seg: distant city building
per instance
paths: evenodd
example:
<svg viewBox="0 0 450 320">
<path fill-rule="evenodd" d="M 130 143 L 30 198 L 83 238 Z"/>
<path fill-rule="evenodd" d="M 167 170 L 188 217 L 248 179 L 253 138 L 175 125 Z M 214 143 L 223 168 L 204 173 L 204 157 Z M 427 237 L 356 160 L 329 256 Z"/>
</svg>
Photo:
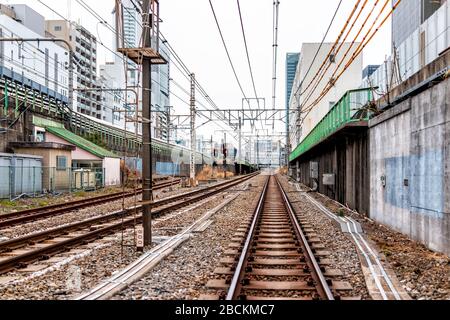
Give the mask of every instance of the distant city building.
<svg viewBox="0 0 450 320">
<path fill-rule="evenodd" d="M 101 95 L 102 99 L 102 105 L 101 116 L 102 120 L 113 124 L 122 128 L 125 128 L 125 115 L 123 111 L 125 107 L 125 92 L 121 91 L 114 91 L 114 89 L 120 88 L 115 78 L 114 78 L 109 74 L 108 69 L 105 65 L 100 65 L 99 85 L 102 90 Z"/>
<path fill-rule="evenodd" d="M 381 65 L 367 65 L 363 70 L 362 74 L 362 78 L 365 79 L 372 75 L 380 66 Z"/>
<path fill-rule="evenodd" d="M 46 31 L 51 35 L 57 38 L 64 39 L 72 45 L 73 50 L 75 50 L 75 62 L 77 73 L 77 80 L 75 85 L 75 89 L 98 89 L 97 76 L 97 44 L 95 36 L 83 27 L 73 22 L 69 22 L 65 20 L 47 20 L 45 23 Z M 79 90 L 75 90 L 74 95 L 74 110 L 83 114 L 102 120 L 101 91 L 88 91 L 84 92 Z"/>
<path fill-rule="evenodd" d="M 43 91 L 46 91 L 51 96 L 67 101 L 69 84 L 68 77 L 69 56 L 67 48 L 61 46 L 56 42 L 43 42 L 31 41 L 15 42 L 0 42 L 0 65 L 3 69 L 4 73 L 11 71 L 20 75 L 22 81 L 32 81 L 42 86 Z M 34 39 L 43 38 L 45 33 L 44 29 L 45 21 L 44 17 L 26 5 L 15 5 L 9 6 L 1 5 L 0 12 L 0 37 L 11 38 L 29 38 Z M 23 83 L 29 86 L 30 83 Z"/>
<path fill-rule="evenodd" d="M 163 140 L 167 140 L 169 136 L 168 127 L 169 121 L 168 116 L 168 112 L 170 105 L 170 63 L 163 65 L 156 65 L 152 66 L 152 110 L 156 119 L 155 124 L 155 137 Z M 160 53 L 168 62 L 170 54 L 165 43 L 161 41 L 159 47 Z"/>
<path fill-rule="evenodd" d="M 375 98 L 382 96 L 389 88 L 391 89 L 406 80 L 435 59 L 450 46 L 449 28 L 450 20 L 446 17 L 450 17 L 450 6 L 448 1 L 438 0 L 434 1 L 428 0 L 413 0 L 409 1 L 402 1 L 394 12 L 392 28 L 392 37 L 395 45 L 393 55 L 390 57 L 370 76 L 364 80 L 362 86 L 365 87 L 372 86 L 381 88 L 375 92 Z"/>
<path fill-rule="evenodd" d="M 279 167 L 281 158 L 281 145 L 279 141 L 275 141 L 271 139 L 258 138 L 260 139 L 254 139 L 251 144 L 251 149 L 249 153 L 249 157 L 250 163 L 257 164 L 263 167 Z"/>
<path fill-rule="evenodd" d="M 134 4 L 132 0 L 122 0 L 121 3 L 123 7 L 122 25 L 123 29 L 120 33 L 121 37 L 118 39 L 114 38 L 113 42 L 115 45 L 115 50 L 117 50 L 117 44 L 116 39 L 119 43 L 119 47 L 130 48 L 135 48 L 140 46 L 142 30 L 142 19 L 141 15 L 137 12 Z M 132 85 L 136 85 L 139 81 L 138 76 L 138 66 L 133 61 L 129 60 L 128 63 L 128 80 Z M 115 63 L 119 64 L 123 64 L 123 59 L 116 56 L 115 59 Z M 116 21 L 115 17 L 116 13 L 114 8 L 113 13 L 113 21 Z M 116 25 L 115 28 L 117 30 L 120 28 Z"/>
<path fill-rule="evenodd" d="M 446 2 L 446 0 L 410 0 L 406 1 L 401 1 L 393 13 L 392 20 L 392 37 L 394 45 L 398 47 L 401 44 L 412 34 L 418 29 L 420 25 L 424 22 Z M 392 0 L 393 7 L 399 0 Z"/>
<path fill-rule="evenodd" d="M 297 68 L 300 58 L 300 53 L 287 53 L 286 56 L 286 95 L 285 99 L 286 99 L 285 103 L 286 107 L 286 132 L 290 131 L 289 130 L 290 116 L 289 108 L 290 104 L 290 99 L 292 94 L 292 90 L 295 78 Z"/>
<path fill-rule="evenodd" d="M 300 53 L 287 53 L 286 56 L 286 108 L 288 108 L 294 82 L 297 68 L 299 61 L 300 57 Z"/>
<path fill-rule="evenodd" d="M 29 29 L 34 31 L 36 33 L 41 37 L 45 37 L 45 23 L 44 25 L 45 18 L 30 7 L 24 4 L 13 4 L 9 6 L 13 9 L 15 15 L 15 19 Z"/>
</svg>

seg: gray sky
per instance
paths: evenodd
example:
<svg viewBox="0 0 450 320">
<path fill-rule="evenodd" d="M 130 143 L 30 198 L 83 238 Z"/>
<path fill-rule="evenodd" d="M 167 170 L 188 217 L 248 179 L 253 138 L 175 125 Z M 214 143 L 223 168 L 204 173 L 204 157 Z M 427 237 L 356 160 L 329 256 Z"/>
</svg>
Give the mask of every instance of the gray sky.
<svg viewBox="0 0 450 320">
<path fill-rule="evenodd" d="M 183 60 L 219 107 L 241 107 L 242 96 L 229 64 L 217 30 L 208 0 L 161 0 L 162 32 Z M 277 103 L 278 107 L 285 107 L 285 53 L 290 52 L 299 52 L 303 42 L 320 42 L 336 9 L 339 0 L 281 0 L 280 11 Z M 258 95 L 266 99 L 266 104 L 270 107 L 272 87 L 272 20 L 273 0 L 240 0 L 241 6 Z M 236 1 L 232 0 L 214 0 L 213 3 L 233 61 L 246 94 L 250 97 L 254 96 L 247 64 Z M 109 48 L 112 44 L 112 33 L 104 27 L 74 0 L 41 0 L 64 16 L 81 23 Z M 390 52 L 391 26 L 390 19 L 364 51 L 364 64 L 381 64 Z M 334 41 L 339 33 L 356 1 L 344 0 L 327 40 Z M 106 20 L 112 24 L 111 12 L 114 5 L 114 0 L 84 0 Z M 59 18 L 36 0 L 21 1 L 3 0 L 4 3 L 26 3 L 49 19 Z M 172 78 L 188 90 L 190 84 L 172 67 Z M 98 51 L 100 64 L 112 59 L 111 55 L 100 46 Z M 178 112 L 185 114 L 188 110 L 187 106 L 172 98 L 171 104 L 177 107 Z M 189 102 L 188 96 L 173 85 L 171 90 Z M 207 126 L 200 133 L 209 136 L 217 126 Z M 275 131 L 284 131 L 283 126 L 280 122 Z M 373 4 L 374 0 L 368 1 Z"/>
</svg>

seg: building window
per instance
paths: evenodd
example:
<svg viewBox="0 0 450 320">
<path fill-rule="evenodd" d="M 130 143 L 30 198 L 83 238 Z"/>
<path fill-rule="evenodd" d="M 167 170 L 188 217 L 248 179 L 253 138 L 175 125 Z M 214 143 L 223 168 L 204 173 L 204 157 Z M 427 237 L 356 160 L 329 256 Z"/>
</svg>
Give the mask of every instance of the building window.
<svg viewBox="0 0 450 320">
<path fill-rule="evenodd" d="M 60 26 L 55 26 L 54 29 L 54 31 L 61 31 L 62 29 L 62 27 Z"/>
<path fill-rule="evenodd" d="M 66 170 L 67 166 L 67 157 L 65 156 L 57 156 L 56 159 L 57 165 L 57 169 L 58 171 L 62 170 Z"/>
<path fill-rule="evenodd" d="M 43 131 L 37 131 L 36 134 L 36 142 L 44 142 L 45 140 L 45 132 Z"/>
</svg>

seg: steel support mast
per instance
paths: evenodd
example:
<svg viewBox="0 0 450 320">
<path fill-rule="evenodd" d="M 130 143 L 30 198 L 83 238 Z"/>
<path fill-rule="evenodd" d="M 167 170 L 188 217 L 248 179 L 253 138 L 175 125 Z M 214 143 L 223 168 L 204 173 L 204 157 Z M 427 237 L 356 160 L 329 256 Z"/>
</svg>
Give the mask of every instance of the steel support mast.
<svg viewBox="0 0 450 320">
<path fill-rule="evenodd" d="M 143 193 L 142 195 L 143 207 L 144 246 L 151 245 L 152 241 L 151 218 L 151 207 L 150 202 L 153 201 L 152 178 L 152 165 L 151 142 L 151 59 L 144 56 L 142 64 L 142 80 L 143 86 L 142 91 L 142 114 L 143 118 L 142 127 L 142 136 L 143 142 L 142 146 L 143 150 L 142 154 L 143 160 Z M 150 0 L 143 0 L 143 48 L 147 48 L 151 47 L 151 27 Z"/>
<path fill-rule="evenodd" d="M 239 163 L 239 175 L 242 175 L 242 126 L 241 119 L 239 116 L 239 147 L 238 145 L 239 155 L 238 159 Z"/>
<path fill-rule="evenodd" d="M 195 124 L 196 116 L 195 83 L 195 74 L 192 73 L 190 76 L 191 81 L 190 104 L 190 124 L 191 136 L 190 169 L 190 183 L 191 187 L 195 187 L 196 185 L 195 159 L 196 153 L 196 137 Z"/>
</svg>

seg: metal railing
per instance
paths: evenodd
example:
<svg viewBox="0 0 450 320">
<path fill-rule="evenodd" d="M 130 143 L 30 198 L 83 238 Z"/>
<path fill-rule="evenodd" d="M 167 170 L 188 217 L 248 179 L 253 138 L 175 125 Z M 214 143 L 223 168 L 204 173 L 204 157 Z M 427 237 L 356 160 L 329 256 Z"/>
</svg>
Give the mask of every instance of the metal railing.
<svg viewBox="0 0 450 320">
<path fill-rule="evenodd" d="M 328 113 L 316 126 L 309 134 L 297 147 L 290 155 L 289 160 L 292 161 L 306 152 L 342 127 L 349 123 L 369 120 L 370 113 L 365 113 L 362 118 L 359 117 L 355 117 L 358 111 L 362 110 L 372 98 L 372 93 L 370 89 L 364 88 L 365 89 L 350 90 L 336 103 Z"/>
</svg>

